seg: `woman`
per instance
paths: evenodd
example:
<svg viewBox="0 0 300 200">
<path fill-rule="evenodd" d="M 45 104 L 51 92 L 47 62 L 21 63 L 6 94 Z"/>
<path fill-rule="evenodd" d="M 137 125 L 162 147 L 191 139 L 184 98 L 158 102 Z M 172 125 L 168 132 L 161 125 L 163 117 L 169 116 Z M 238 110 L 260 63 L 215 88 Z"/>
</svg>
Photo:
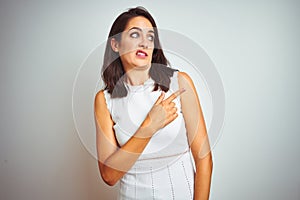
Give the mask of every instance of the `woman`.
<svg viewBox="0 0 300 200">
<path fill-rule="evenodd" d="M 95 97 L 95 120 L 97 131 L 97 141 L 98 163 L 101 176 L 104 181 L 111 186 L 120 181 L 120 186 L 118 199 L 195 199 L 199 200 L 209 199 L 210 186 L 212 169 L 212 157 L 210 149 L 204 120 L 199 100 L 193 82 L 187 74 L 171 68 L 161 48 L 155 22 L 150 14 L 142 7 L 130 9 L 118 16 L 112 26 L 107 42 L 102 71 L 105 89 L 98 92 Z"/>
</svg>

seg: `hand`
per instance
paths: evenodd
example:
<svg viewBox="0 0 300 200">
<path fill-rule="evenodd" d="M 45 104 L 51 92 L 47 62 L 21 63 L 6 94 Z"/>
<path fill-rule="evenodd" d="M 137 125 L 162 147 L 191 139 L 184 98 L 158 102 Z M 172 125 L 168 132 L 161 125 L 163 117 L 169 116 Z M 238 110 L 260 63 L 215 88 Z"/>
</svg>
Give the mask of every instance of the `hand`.
<svg viewBox="0 0 300 200">
<path fill-rule="evenodd" d="M 177 113 L 177 108 L 175 107 L 175 103 L 172 101 L 176 98 L 186 90 L 182 88 L 175 92 L 166 99 L 164 101 L 165 94 L 163 91 L 149 112 L 145 120 L 141 126 L 151 128 L 152 132 L 152 135 L 160 129 L 164 127 L 177 118 L 178 114 Z"/>
</svg>

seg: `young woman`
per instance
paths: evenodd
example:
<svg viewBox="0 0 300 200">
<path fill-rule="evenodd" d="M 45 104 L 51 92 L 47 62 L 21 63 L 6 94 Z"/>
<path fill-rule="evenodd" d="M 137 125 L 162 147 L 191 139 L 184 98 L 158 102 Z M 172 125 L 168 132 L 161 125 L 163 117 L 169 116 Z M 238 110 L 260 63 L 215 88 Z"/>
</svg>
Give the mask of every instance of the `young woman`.
<svg viewBox="0 0 300 200">
<path fill-rule="evenodd" d="M 170 67 L 161 47 L 155 21 L 148 11 L 141 7 L 130 9 L 118 16 L 111 28 L 107 42 L 102 71 L 102 77 L 106 87 L 96 94 L 94 107 L 95 111 L 95 120 L 97 131 L 97 141 L 98 163 L 101 177 L 107 184 L 112 186 L 119 181 L 120 185 L 118 199 L 161 199 L 165 200 L 172 199 L 195 199 L 200 200 L 209 199 L 210 186 L 212 169 L 212 157 L 208 140 L 205 123 L 200 104 L 193 82 L 187 73 L 181 72 Z"/>
</svg>

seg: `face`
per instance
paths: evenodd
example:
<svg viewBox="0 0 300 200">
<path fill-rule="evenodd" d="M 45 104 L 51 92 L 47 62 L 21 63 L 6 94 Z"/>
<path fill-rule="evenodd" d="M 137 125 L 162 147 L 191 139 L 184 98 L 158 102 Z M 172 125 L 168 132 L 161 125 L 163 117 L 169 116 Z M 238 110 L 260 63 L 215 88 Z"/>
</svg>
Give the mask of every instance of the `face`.
<svg viewBox="0 0 300 200">
<path fill-rule="evenodd" d="M 139 68 L 150 67 L 151 63 L 154 46 L 154 29 L 152 25 L 148 19 L 144 17 L 139 16 L 133 18 L 129 20 L 127 25 L 121 35 L 121 42 L 112 41 L 112 48 L 116 51 L 118 51 L 125 71 L 130 70 L 134 68 Z"/>
</svg>

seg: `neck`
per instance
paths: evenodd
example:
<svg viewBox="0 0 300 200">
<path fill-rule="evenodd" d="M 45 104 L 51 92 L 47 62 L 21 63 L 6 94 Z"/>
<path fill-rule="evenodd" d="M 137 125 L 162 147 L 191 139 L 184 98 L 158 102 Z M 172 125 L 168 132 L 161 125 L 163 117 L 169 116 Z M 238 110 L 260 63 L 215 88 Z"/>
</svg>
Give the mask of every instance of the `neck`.
<svg viewBox="0 0 300 200">
<path fill-rule="evenodd" d="M 145 81 L 146 81 L 150 78 L 149 71 L 150 68 L 148 68 L 144 70 L 131 70 L 126 72 L 126 79 L 125 81 L 131 85 L 143 85 Z"/>
</svg>

